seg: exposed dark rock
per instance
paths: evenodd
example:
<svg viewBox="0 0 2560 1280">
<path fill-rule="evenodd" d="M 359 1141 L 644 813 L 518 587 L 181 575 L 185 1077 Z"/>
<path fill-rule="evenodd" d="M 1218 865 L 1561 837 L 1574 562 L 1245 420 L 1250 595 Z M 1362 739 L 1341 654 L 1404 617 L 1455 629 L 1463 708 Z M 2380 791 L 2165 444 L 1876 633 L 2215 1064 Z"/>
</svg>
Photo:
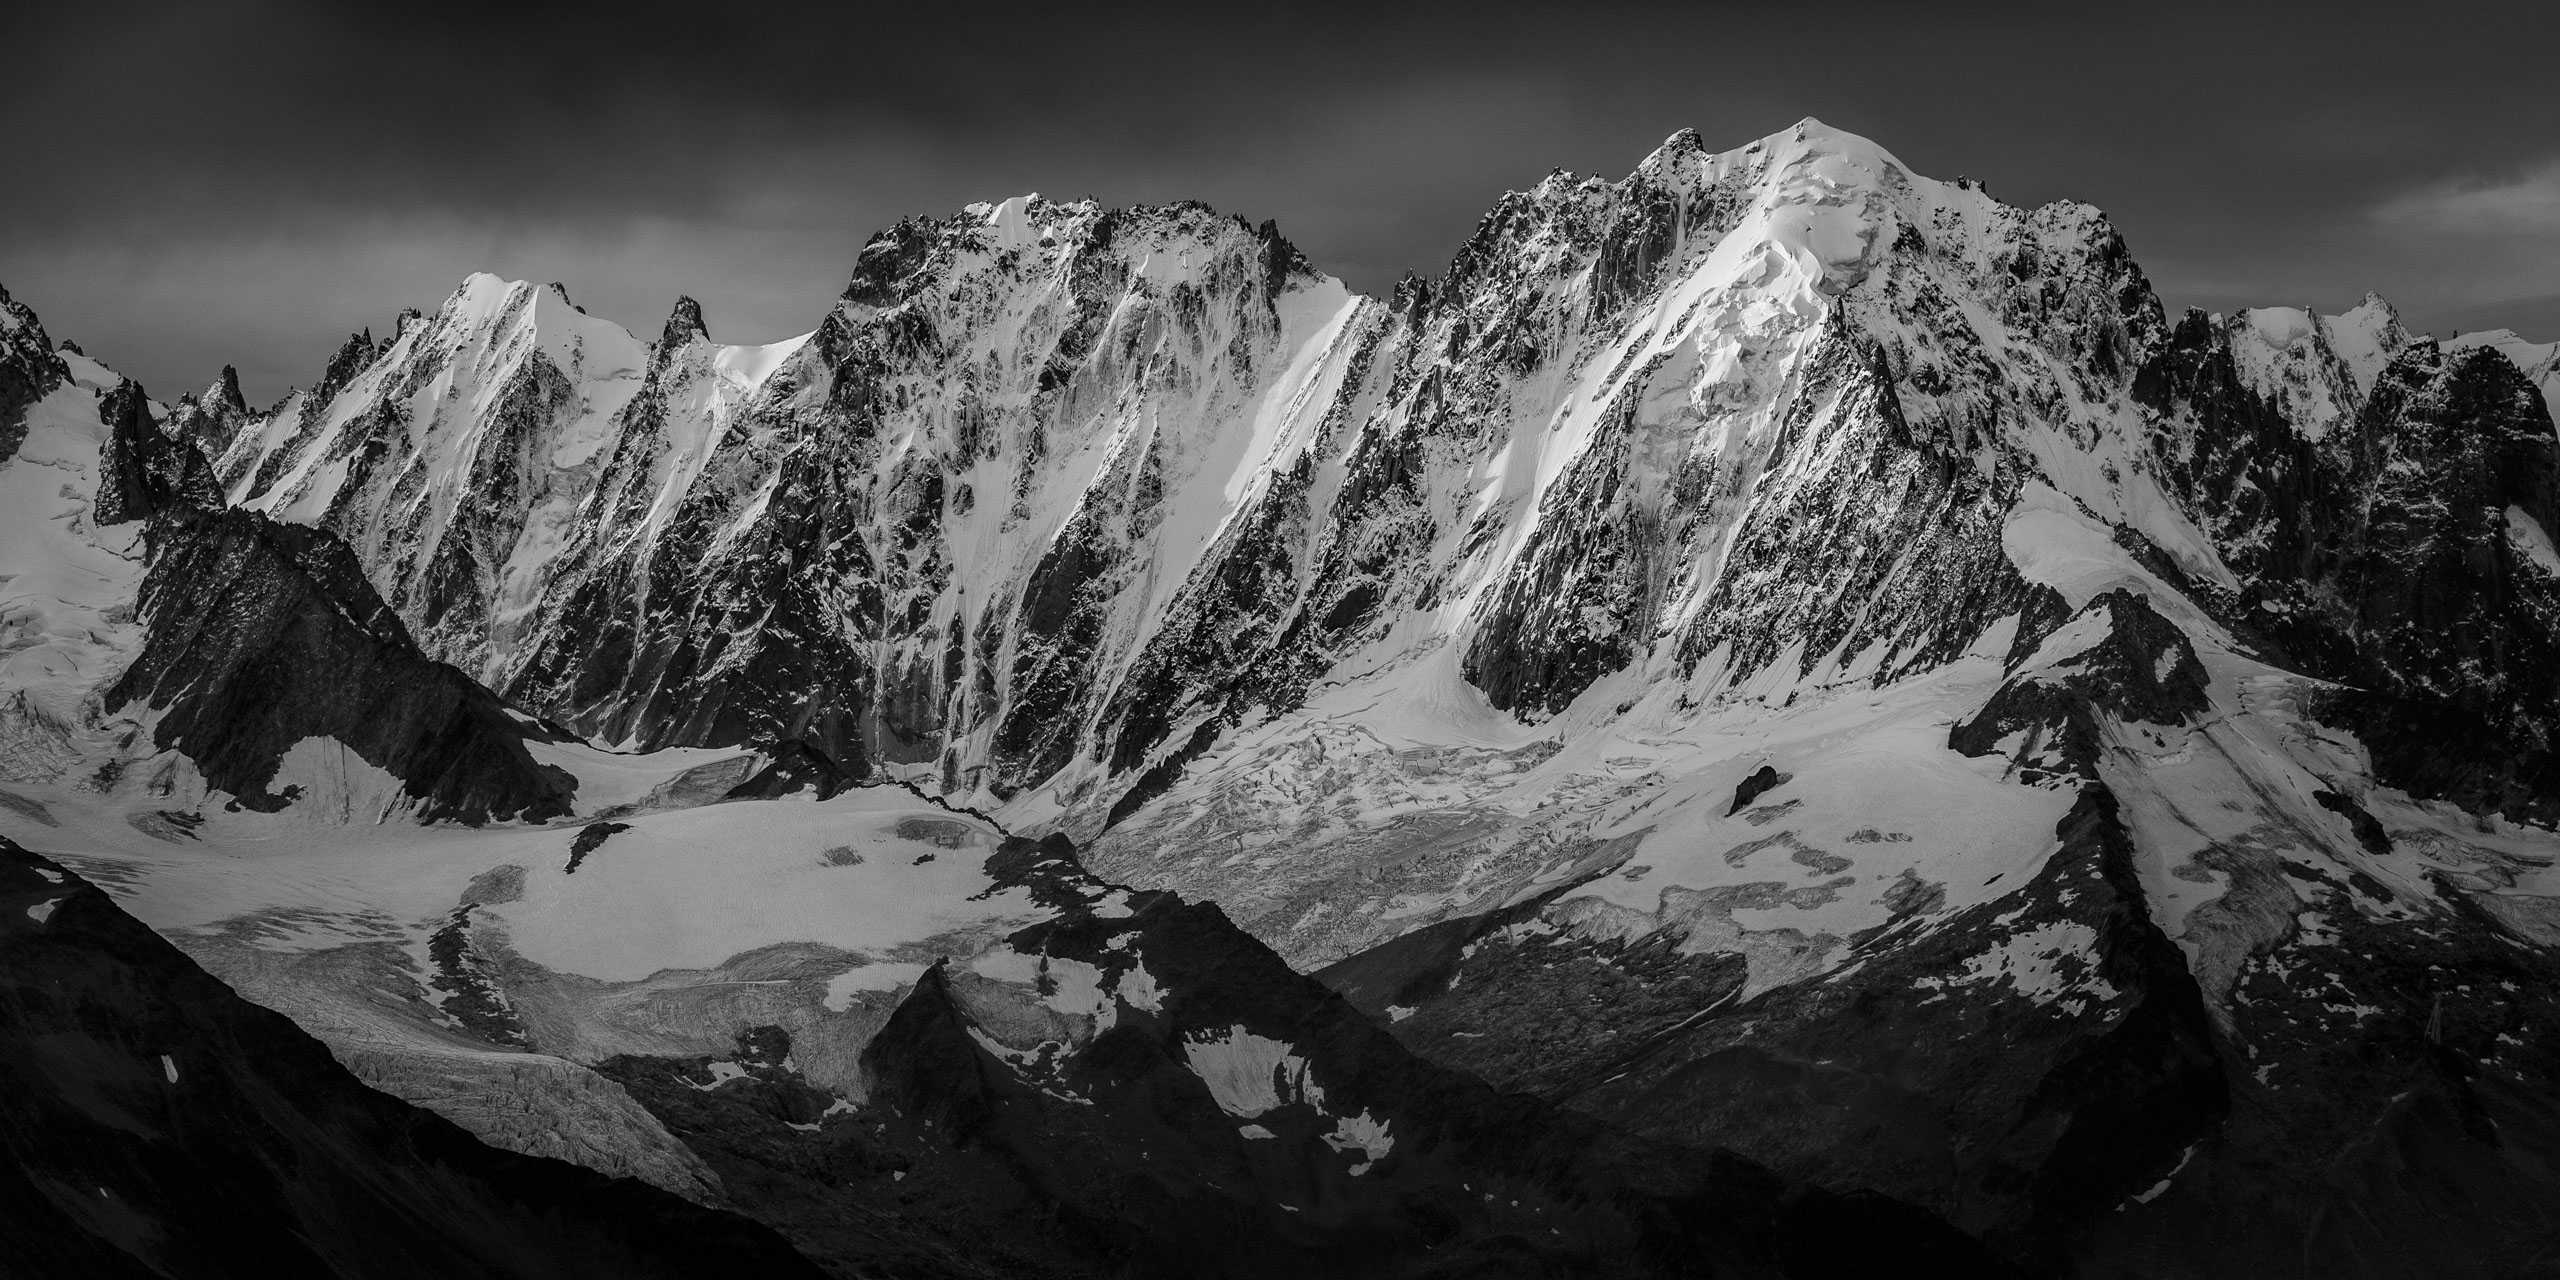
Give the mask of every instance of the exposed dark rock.
<svg viewBox="0 0 2560 1280">
<path fill-rule="evenodd" d="M 1594 1041 L 1581 1061 L 1541 1063 L 1551 1094 L 1641 1132 L 1734 1150 L 1818 1185 L 1870 1187 L 1932 1208 L 2038 1270 L 2063 1266 L 2102 1217 L 2170 1172 L 2187 1145 L 2209 1132 L 2229 1107 L 2224 1072 L 2201 994 L 2179 951 L 2151 921 L 2113 798 L 2091 787 L 2059 827 L 2062 849 L 2019 892 L 1927 925 L 1866 940 L 1855 974 L 1777 988 L 1709 1011 L 1661 1036 Z M 1968 957 L 2069 933 L 2062 921 L 2086 931 L 2088 950 L 2056 958 L 2062 990 L 2044 992 L 1970 984 Z"/>
<path fill-rule="evenodd" d="M 93 515 L 99 525 L 110 526 L 148 518 L 161 511 L 178 507 L 219 508 L 222 496 L 211 468 L 193 442 L 172 439 L 162 433 L 150 412 L 146 396 L 139 385 L 126 379 L 101 399 L 98 415 L 109 433 L 100 454 L 100 473 Z"/>
<path fill-rule="evenodd" d="M 381 350 L 374 342 L 368 330 L 349 335 L 325 366 L 322 378 L 311 390 L 313 400 L 326 401 L 342 389 L 377 358 Z"/>
<path fill-rule="evenodd" d="M 105 696 L 112 708 L 139 703 L 159 714 L 154 741 L 189 757 L 209 783 L 251 808 L 281 809 L 294 795 L 269 790 L 287 750 L 308 738 L 329 738 L 398 779 L 423 818 L 483 822 L 497 817 L 535 820 L 567 813 L 575 783 L 564 771 L 535 762 L 524 745 L 527 733 L 494 697 L 454 668 L 427 659 L 369 585 L 345 544 L 326 531 L 275 522 L 246 510 L 175 507 L 156 513 L 149 529 L 149 566 L 138 605 L 149 630 L 142 652 Z"/>
<path fill-rule="evenodd" d="M 2371 493 L 2368 503 L 2323 506 L 2323 539 L 2307 567 L 2312 593 L 2338 602 L 2325 612 L 2297 619 L 2295 650 L 2311 658 L 2318 671 L 2356 686 L 2330 701 L 2324 714 L 2360 732 L 2383 780 L 2414 792 L 2548 823 L 2560 819 L 2560 742 L 2560 578 L 2530 561 L 2509 532 L 2511 510 L 2546 532 L 2560 525 L 2560 444 L 2543 398 L 2501 353 L 2485 348 L 2446 353 L 2427 342 L 2405 352 L 2384 371 L 2358 422 L 2352 478 Z"/>
<path fill-rule="evenodd" d="M 21 1276 L 206 1277 L 265 1275 L 396 1278 L 617 1276 L 680 1277 L 740 1273 L 779 1278 L 821 1275 L 767 1228 L 633 1182 L 485 1146 L 448 1121 L 363 1086 L 325 1048 L 281 1015 L 247 1003 L 77 876 L 0 839 L 0 1071 L 11 1117 L 0 1138 L 0 1272 Z"/>
<path fill-rule="evenodd" d="M 1614 409 L 1605 435 L 1580 457 L 1542 501 L 1540 519 L 1464 656 L 1463 673 L 1497 707 L 1534 715 L 1558 713 L 1599 677 L 1625 666 L 1638 653 L 1637 641 L 1651 630 L 1651 556 L 1659 538 L 1652 514 L 1634 506 L 1629 467 L 1634 458 L 1637 394 L 1632 388 Z"/>
<path fill-rule="evenodd" d="M 2170 473 L 2244 585 L 2222 616 L 2241 623 L 2302 670 L 2347 685 L 2313 710 L 2362 737 L 2381 779 L 2417 794 L 2549 823 L 2560 816 L 2560 758 L 2550 735 L 2560 722 L 2560 579 L 2532 563 L 2508 528 L 2519 516 L 2547 534 L 2560 515 L 2560 443 L 2539 390 L 2499 352 L 2485 347 L 2447 351 L 2428 341 L 2414 341 L 2383 369 L 2355 414 L 2318 440 L 2240 382 L 2224 334 L 2192 314 L 2137 377 L 2136 392 L 2165 422 L 2160 445 Z"/>
<path fill-rule="evenodd" d="M 1695 534 L 1711 532 L 1717 520 L 1737 521 L 1715 589 L 1678 641 L 1681 661 L 1696 665 L 1720 653 L 1737 676 L 1762 671 L 1792 647 L 1801 676 L 1829 654 L 1872 654 L 1876 684 L 1941 665 L 1959 655 L 1997 619 L 2025 609 L 2032 591 L 2011 564 L 2000 535 L 2026 474 L 2015 459 L 1997 459 L 1986 472 L 1956 423 L 1914 422 L 1902 403 L 1916 372 L 1896 374 L 1879 348 L 1838 317 L 1828 323 L 1801 394 L 1785 407 L 1779 443 L 1746 506 L 1736 488 L 1750 477 L 1723 466 L 1687 469 L 1671 481 L 1674 500 Z M 1781 466 L 1797 450 L 1838 454 L 1833 463 L 1796 472 Z"/>
<path fill-rule="evenodd" d="M 2099 1223 L 2083 1273 L 2103 1277 L 2206 1277 L 2277 1272 L 2368 1280 L 2410 1275 L 2488 1277 L 2528 1275 L 2546 1264 L 2560 1221 L 2560 1177 L 2550 1158 L 2560 1139 L 2560 964 L 2455 893 L 2452 911 L 2372 916 L 2357 908 L 2357 877 L 2316 873 L 2294 880 L 2302 909 L 2322 921 L 2247 958 L 2235 980 L 2225 1055 L 2233 1107 L 2228 1121 L 2194 1147 L 2183 1168 Z"/>
<path fill-rule="evenodd" d="M 0 464 L 6 464 L 15 454 L 26 433 L 26 413 L 36 403 L 69 380 L 69 370 L 52 345 L 34 312 L 9 296 L 5 288 L 0 288 Z M 65 343 L 61 350 L 78 351 Z"/>
<path fill-rule="evenodd" d="M 728 791 L 724 799 L 768 799 L 804 791 L 813 792 L 817 800 L 830 799 L 854 783 L 854 779 L 822 750 L 804 741 L 785 742 L 767 751 L 768 761 L 751 776 Z"/>
<path fill-rule="evenodd" d="M 630 824 L 610 821 L 596 821 L 583 826 L 571 840 L 569 858 L 564 868 L 564 874 L 574 875 L 587 856 L 603 845 L 612 835 L 630 829 Z"/>
<path fill-rule="evenodd" d="M 1773 765 L 1763 764 L 1738 784 L 1728 815 L 1737 814 L 1749 806 L 1762 795 L 1792 780 L 1792 775 L 1780 773 Z"/>
<path fill-rule="evenodd" d="M 697 492 L 680 505 L 643 566 L 616 558 L 559 586 L 560 625 L 542 632 L 504 690 L 585 733 L 656 749 L 676 745 L 805 741 L 852 778 L 870 773 L 866 719 L 876 688 L 867 636 L 850 634 L 846 621 L 880 616 L 880 567 L 855 527 L 869 500 L 863 449 L 833 446 L 863 436 L 858 421 L 880 388 L 862 365 L 882 359 L 875 342 L 834 313 L 803 349 L 850 365 L 839 384 L 844 400 L 815 419 L 776 414 L 770 421 L 780 452 L 763 518 L 712 555 L 725 495 Z M 668 444 L 650 424 L 663 410 L 656 389 L 672 368 L 656 359 L 603 473 L 596 498 L 604 523 L 583 526 L 581 537 L 626 536 L 656 498 L 645 483 Z"/>
<path fill-rule="evenodd" d="M 529 1048 L 529 1040 L 522 1023 L 489 970 L 489 964 L 472 944 L 470 917 L 479 904 L 470 901 L 456 908 L 429 938 L 429 957 L 433 970 L 427 984 L 438 993 L 437 1004 L 454 1023 L 491 1044 L 518 1049 Z"/>
<path fill-rule="evenodd" d="M 1101 519 L 1082 511 L 1058 535 L 1029 578 L 1017 617 L 1020 637 L 1008 713 L 997 729 L 992 751 L 994 766 L 1008 787 L 1042 779 L 1065 763 L 1075 744 L 1076 704 L 1090 683 L 1090 669 L 1111 604 L 1109 576 L 1118 563 L 1122 544 L 1103 529 Z"/>
<path fill-rule="evenodd" d="M 929 220 L 903 219 L 889 230 L 874 234 L 857 255 L 854 271 L 843 296 L 846 301 L 877 307 L 894 306 L 907 282 L 928 260 L 938 244 L 937 229 Z"/>
<path fill-rule="evenodd" d="M 219 377 L 202 392 L 183 396 L 163 428 L 164 434 L 194 444 L 208 459 L 220 456 L 252 415 L 239 385 L 236 367 L 225 365 Z"/>
<path fill-rule="evenodd" d="M 1949 735 L 1950 748 L 1974 758 L 1994 753 L 2013 734 L 2025 735 L 2011 754 L 2026 782 L 2047 781 L 2070 775 L 2094 782 L 2101 748 L 2101 716 L 2166 725 L 2188 724 L 2209 709 L 2208 676 L 2189 639 L 2142 596 L 2121 588 L 2093 598 L 2076 617 L 2102 616 L 2103 633 L 2086 647 L 2010 676 L 1972 718 L 1955 724 Z"/>
<path fill-rule="evenodd" d="M 709 334 L 699 303 L 689 296 L 680 296 L 662 330 L 656 357 L 662 363 L 670 350 L 692 341 L 709 339 Z"/>
<path fill-rule="evenodd" d="M 2348 819 L 2359 843 L 2366 851 L 2377 856 L 2385 856 L 2393 851 L 2392 841 L 2380 821 L 2351 798 L 2329 790 L 2320 790 L 2313 793 L 2313 799 L 2322 806 Z"/>
<path fill-rule="evenodd" d="M 2309 520 L 2339 480 L 2325 469 L 2319 449 L 2281 410 L 2243 382 L 2226 331 L 2203 312 L 2190 309 L 2138 371 L 2130 388 L 2136 401 L 2173 420 L 2182 430 L 2156 432 L 2153 444 L 2168 483 L 2187 496 L 2187 506 L 2220 547 L 2227 564 L 2241 575 L 2288 574 L 2303 560 L 2316 533 Z"/>
</svg>

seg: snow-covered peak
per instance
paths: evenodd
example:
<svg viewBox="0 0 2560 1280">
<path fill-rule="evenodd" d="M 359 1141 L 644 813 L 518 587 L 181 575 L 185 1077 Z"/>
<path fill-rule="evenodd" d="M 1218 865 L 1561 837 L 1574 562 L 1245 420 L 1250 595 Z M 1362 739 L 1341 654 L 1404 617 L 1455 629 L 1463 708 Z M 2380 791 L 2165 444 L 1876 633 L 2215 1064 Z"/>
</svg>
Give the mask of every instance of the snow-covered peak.
<svg viewBox="0 0 2560 1280">
<path fill-rule="evenodd" d="M 2310 439 L 2321 439 L 2352 418 L 2384 368 L 2413 340 L 2389 302 L 2369 292 L 2358 305 L 2336 315 L 2322 315 L 2301 307 L 2265 307 L 2243 310 L 2224 324 L 2242 382 L 2275 403 Z"/>
<path fill-rule="evenodd" d="M 1859 134 L 1827 124 L 1809 115 L 1791 126 L 1738 149 L 1739 154 L 1763 153 L 1782 163 L 1814 157 L 1829 157 L 1871 173 L 1908 173 L 1907 166 L 1876 141 Z"/>
<path fill-rule="evenodd" d="M 1749 182 L 1786 171 L 1810 160 L 1831 162 L 1833 175 L 1851 185 L 1898 185 L 1908 178 L 1910 169 L 1874 140 L 1807 116 L 1789 127 L 1727 151 L 1712 151 L 1697 128 L 1679 128 L 1639 162 L 1626 179 L 1616 182 L 1556 169 L 1531 191 L 1511 193 L 1513 199 L 1576 191 L 1624 191 L 1641 185 L 1696 188 L 1738 179 Z"/>
<path fill-rule="evenodd" d="M 721 345 L 715 348 L 713 366 L 734 389 L 735 398 L 742 400 L 757 389 L 790 357 L 801 349 L 814 334 L 802 334 L 767 344 Z"/>
<path fill-rule="evenodd" d="M 2412 340 L 2394 307 L 2377 293 L 2368 292 L 2358 305 L 2335 316 L 2323 317 L 2331 347 L 2345 364 L 2360 390 L 2369 391 L 2385 366 Z"/>
<path fill-rule="evenodd" d="M 122 374 L 94 358 L 77 351 L 62 351 L 58 356 L 68 370 L 71 383 L 92 395 L 103 395 L 128 380 Z"/>
<path fill-rule="evenodd" d="M 969 205 L 965 212 L 979 218 L 994 246 L 1000 249 L 1026 247 L 1055 232 L 1036 223 L 1032 215 L 1032 206 L 1045 204 L 1037 192 L 1014 196 L 994 203 L 981 202 Z"/>
<path fill-rule="evenodd" d="M 537 286 L 525 281 L 510 281 L 482 271 L 467 276 L 425 327 L 403 331 L 388 358 L 399 360 L 398 343 L 422 341 L 451 349 L 475 345 L 507 365 L 533 350 L 541 350 L 559 370 L 574 381 L 637 375 L 645 360 L 646 344 L 615 323 L 590 315 L 576 306 L 560 283 Z"/>
</svg>

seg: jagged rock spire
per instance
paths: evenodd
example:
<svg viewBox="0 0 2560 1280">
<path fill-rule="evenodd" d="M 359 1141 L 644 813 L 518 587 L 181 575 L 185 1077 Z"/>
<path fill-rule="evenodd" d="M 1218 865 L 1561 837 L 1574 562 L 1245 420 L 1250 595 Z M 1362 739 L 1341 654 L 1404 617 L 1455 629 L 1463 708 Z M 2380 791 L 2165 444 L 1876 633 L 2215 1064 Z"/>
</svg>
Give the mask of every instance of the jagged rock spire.
<svg viewBox="0 0 2560 1280">
<path fill-rule="evenodd" d="M 368 329 L 350 335 L 331 359 L 320 382 L 313 392 L 315 398 L 324 400 L 340 391 L 380 353 Z"/>
<path fill-rule="evenodd" d="M 246 413 L 247 405 L 239 383 L 238 374 L 235 366 L 225 365 L 212 391 L 215 403 L 211 407 L 238 413 Z"/>
<path fill-rule="evenodd" d="M 669 349 L 695 339 L 709 340 L 709 334 L 699 303 L 690 296 L 679 296 L 662 332 L 660 343 L 662 349 Z"/>
<path fill-rule="evenodd" d="M 110 434 L 100 454 L 99 490 L 92 517 L 103 527 L 151 517 L 172 506 L 220 507 L 222 499 L 210 465 L 191 442 L 164 434 L 150 411 L 148 397 L 139 384 L 126 378 L 101 400 L 98 415 Z"/>
</svg>

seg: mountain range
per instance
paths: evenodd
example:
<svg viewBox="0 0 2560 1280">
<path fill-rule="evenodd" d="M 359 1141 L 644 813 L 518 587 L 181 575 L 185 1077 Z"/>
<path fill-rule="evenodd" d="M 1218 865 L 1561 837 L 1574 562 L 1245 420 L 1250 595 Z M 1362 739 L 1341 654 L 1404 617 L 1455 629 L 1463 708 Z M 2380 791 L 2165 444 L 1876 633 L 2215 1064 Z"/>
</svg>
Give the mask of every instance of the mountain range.
<svg viewBox="0 0 2560 1280">
<path fill-rule="evenodd" d="M 457 1124 L 555 1196 L 630 1218 L 651 1195 L 834 1275 L 1818 1275 L 1886 1268 L 2103 1276 L 2538 1274 L 2560 1256 L 2560 443 L 2560 343 L 2411 333 L 2388 305 L 2171 315 L 2103 214 L 1920 177 L 1875 143 L 1812 121 L 1727 152 L 1684 130 L 1617 181 L 1559 173 L 1500 201 L 1441 273 L 1362 297 L 1261 226 L 1193 204 L 1121 209 L 1024 195 L 878 233 L 809 334 L 724 346 L 690 299 L 649 339 L 579 310 L 563 287 L 470 276 L 440 306 L 349 337 L 310 386 L 254 408 L 233 375 L 159 402 L 0 294 L 0 833 L 84 881 L 84 921 L 128 911 L 172 945 L 118 991 L 226 987 L 328 1045 L 342 1092 L 409 1126 Z M 120 1208 L 43 1219 L 162 1275 L 181 1221 L 144 1166 L 102 1167 L 61 1122 L 16 1147 L 24 1207 L 92 1181 Z M 52 1111 L 175 1144 L 61 1067 L 55 1014 L 31 983 L 0 1007 L 0 1063 Z M 38 973 L 116 938 L 12 909 L 4 941 Z M 356 1208 L 300 1203 L 270 1231 L 361 1241 Z M 566 1162 L 634 1183 L 610 1209 Z M 346 1248 L 313 1274 L 394 1274 Z"/>
</svg>

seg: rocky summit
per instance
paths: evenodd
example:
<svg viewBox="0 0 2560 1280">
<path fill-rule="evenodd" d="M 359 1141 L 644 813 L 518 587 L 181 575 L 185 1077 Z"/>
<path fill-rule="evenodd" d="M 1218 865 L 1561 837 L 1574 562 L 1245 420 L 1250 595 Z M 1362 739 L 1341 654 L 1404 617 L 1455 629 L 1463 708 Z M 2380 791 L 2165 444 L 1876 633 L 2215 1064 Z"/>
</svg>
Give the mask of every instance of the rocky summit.
<svg viewBox="0 0 2560 1280">
<path fill-rule="evenodd" d="M 732 346 L 689 298 L 647 335 L 584 312 L 563 288 L 482 276 L 328 355 L 311 386 L 255 407 L 232 370 L 164 405 L 0 295 L 0 836 L 12 980 L 0 1021 L 17 1197 L 47 1238 L 1 1257 L 180 1275 L 211 1220 L 168 1182 L 265 1142 L 223 1225 L 295 1244 L 312 1275 L 462 1274 L 343 1243 L 419 1231 L 503 1274 L 697 1273 L 966 1276 L 2298 1275 L 2538 1275 L 2560 1242 L 2560 345 L 2410 331 L 2388 304 L 2170 315 L 2106 216 L 2076 202 L 2022 209 L 1814 120 L 1729 151 L 1682 131 L 1617 180 L 1557 173 L 1498 202 L 1441 273 L 1363 297 L 1264 224 L 1189 203 L 1120 209 L 1020 195 L 880 232 L 802 337 Z"/>
</svg>

